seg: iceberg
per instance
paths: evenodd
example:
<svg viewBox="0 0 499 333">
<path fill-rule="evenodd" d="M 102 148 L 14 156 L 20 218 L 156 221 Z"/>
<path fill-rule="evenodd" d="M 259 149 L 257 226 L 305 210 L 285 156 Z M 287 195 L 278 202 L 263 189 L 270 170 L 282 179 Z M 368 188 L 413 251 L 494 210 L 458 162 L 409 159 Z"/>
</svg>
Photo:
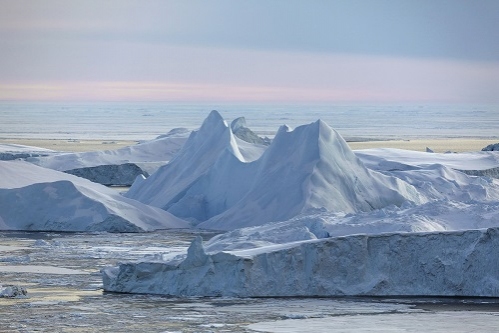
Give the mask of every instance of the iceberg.
<svg viewBox="0 0 499 333">
<path fill-rule="evenodd" d="M 355 156 L 341 136 L 321 120 L 292 130 L 286 126 L 281 127 L 268 148 L 239 142 L 218 112 L 213 111 L 205 121 L 199 131 L 194 132 L 175 158 L 147 179 L 134 184 L 126 196 L 168 211 L 177 216 L 191 221 L 201 228 L 226 230 L 262 224 L 273 221 L 283 221 L 310 210 L 323 208 L 329 211 L 348 213 L 377 209 L 390 205 L 400 206 L 405 202 L 424 203 L 426 198 L 420 195 L 413 186 L 395 177 L 389 176 L 370 170 Z"/>
<path fill-rule="evenodd" d="M 38 147 L 29 146 L 16 144 L 0 144 L 0 160 L 6 160 L 25 159 L 30 157 L 34 157 L 47 156 L 57 152 L 52 150 Z"/>
<path fill-rule="evenodd" d="M 211 254 L 205 252 L 201 239 L 197 237 L 192 243 L 183 261 L 126 263 L 103 270 L 104 291 L 159 294 L 177 296 L 271 297 L 300 296 L 420 296 L 424 295 L 439 296 L 474 296 L 499 297 L 499 256 L 493 255 L 499 246 L 499 228 L 448 232 L 369 235 L 360 235 L 295 242 L 246 250 L 218 252 Z"/>
<path fill-rule="evenodd" d="M 212 112 L 199 131 L 193 133 L 186 144 L 172 162 L 147 179 L 138 178 L 130 196 L 164 209 L 175 215 L 189 220 L 199 228 L 227 230 L 204 243 L 199 237 L 193 241 L 186 254 L 167 259 L 147 259 L 102 270 L 105 291 L 149 293 L 179 296 L 275 297 L 280 296 L 343 296 L 348 295 L 391 296 L 499 296 L 499 260 L 495 254 L 499 243 L 499 180 L 469 175 L 462 171 L 491 169 L 498 165 L 497 155 L 493 152 L 454 154 L 421 153 L 390 149 L 351 151 L 340 135 L 321 120 L 292 130 L 285 125 L 280 128 L 271 144 L 259 154 L 255 153 L 248 159 L 242 151 L 256 151 L 256 146 L 242 146 L 218 113 Z"/>
<path fill-rule="evenodd" d="M 178 128 L 172 130 L 168 133 L 155 139 L 139 143 L 138 144 L 114 150 L 109 150 L 75 153 L 63 153 L 51 154 L 47 156 L 28 157 L 26 160 L 39 166 L 76 175 L 104 185 L 118 185 L 127 186 L 131 185 L 137 176 L 143 174 L 147 176 L 153 173 L 161 166 L 169 162 L 184 144 L 190 134 L 189 130 L 182 128 Z"/>
<path fill-rule="evenodd" d="M 79 177 L 40 167 L 24 161 L 1 161 L 0 166 L 0 230 L 67 231 L 97 231 L 120 232 L 136 232 L 170 228 L 187 228 L 190 224 L 160 209 L 148 206 L 134 200 L 125 198 L 114 190 Z"/>
<path fill-rule="evenodd" d="M 429 153 L 390 148 L 376 148 L 372 149 L 356 150 L 355 153 L 367 167 L 373 170 L 383 171 L 407 170 L 427 167 L 435 164 L 439 164 L 470 175 L 479 176 L 486 176 L 495 178 L 499 178 L 499 151 L 490 150 L 477 152 L 451 153 Z"/>
</svg>

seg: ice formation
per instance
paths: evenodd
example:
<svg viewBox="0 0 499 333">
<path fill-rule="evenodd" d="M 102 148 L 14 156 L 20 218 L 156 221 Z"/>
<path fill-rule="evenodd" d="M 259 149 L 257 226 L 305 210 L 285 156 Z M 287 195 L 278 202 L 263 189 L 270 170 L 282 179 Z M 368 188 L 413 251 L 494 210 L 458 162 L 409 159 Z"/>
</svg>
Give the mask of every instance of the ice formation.
<svg viewBox="0 0 499 333">
<path fill-rule="evenodd" d="M 292 242 L 281 245 L 229 252 L 206 253 L 199 238 L 193 241 L 185 259 L 179 262 L 150 262 L 128 263 L 103 270 L 104 289 L 108 291 L 161 294 L 179 296 L 227 296 L 250 297 L 286 296 L 401 295 L 419 296 L 423 295 L 442 296 L 480 296 L 499 297 L 499 257 L 495 254 L 499 245 L 499 230 L 494 228 L 485 230 L 471 230 L 455 232 L 390 234 L 378 235 L 361 235 L 296 242 Z"/>
<path fill-rule="evenodd" d="M 21 161 L 1 161 L 0 166 L 0 230 L 100 231 L 121 232 L 134 232 L 168 228 L 182 228 L 189 227 L 188 223 L 158 208 L 147 206 L 137 201 L 125 198 L 115 191 L 106 187 L 72 175 L 36 166 L 30 163 Z"/>
<path fill-rule="evenodd" d="M 27 292 L 26 288 L 21 286 L 15 285 L 8 285 L 4 286 L 0 285 L 0 298 L 26 298 L 27 296 Z"/>
<path fill-rule="evenodd" d="M 31 157 L 47 156 L 56 152 L 52 150 L 37 147 L 29 146 L 14 144 L 0 144 L 0 160 L 8 160 L 23 159 Z"/>
<path fill-rule="evenodd" d="M 175 215 L 199 223 L 200 228 L 228 230 L 243 227 L 263 224 L 272 221 L 283 221 L 310 210 L 322 208 L 327 210 L 349 213 L 372 210 L 394 204 L 399 206 L 406 201 L 421 203 L 427 200 L 409 184 L 396 178 L 367 169 L 352 152 L 341 136 L 321 120 L 292 130 L 285 126 L 280 128 L 270 146 L 261 154 L 260 146 L 245 146 L 235 139 L 231 130 L 215 110 L 205 121 L 198 132 L 194 132 L 174 160 L 147 179 L 132 186 L 127 196 L 148 204 L 165 209 Z"/>
<path fill-rule="evenodd" d="M 482 151 L 499 151 L 499 143 L 494 143 L 496 144 L 491 144 L 483 148 Z"/>
<path fill-rule="evenodd" d="M 250 129 L 247 127 L 245 117 L 240 117 L 235 119 L 231 123 L 231 129 L 235 136 L 246 142 L 253 143 L 261 145 L 268 145 L 272 142 L 268 137 L 262 138 L 260 137 Z"/>
<path fill-rule="evenodd" d="M 193 133 L 175 160 L 149 178 L 136 181 L 131 196 L 192 220 L 200 227 L 231 230 L 204 243 L 199 238 L 195 239 L 185 255 L 166 260 L 146 260 L 103 269 L 104 288 L 109 291 L 164 294 L 179 296 L 319 296 L 366 295 L 499 296 L 499 262 L 495 253 L 499 243 L 499 182 L 493 178 L 470 176 L 460 171 L 489 170 L 499 167 L 498 154 L 493 152 L 454 154 L 421 153 L 390 149 L 361 150 L 353 153 L 338 134 L 321 121 L 292 130 L 282 127 L 269 147 L 260 156 L 253 154 L 253 159 L 245 159 L 237 141 L 218 113 L 211 113 L 199 132 Z"/>
<path fill-rule="evenodd" d="M 149 175 L 168 162 L 180 149 L 187 139 L 190 133 L 187 129 L 179 128 L 172 130 L 168 133 L 153 140 L 142 142 L 138 144 L 114 150 L 109 150 L 75 153 L 65 153 L 51 154 L 47 156 L 31 157 L 27 158 L 27 161 L 43 167 L 66 172 L 106 185 L 131 185 L 136 177 L 141 174 Z"/>
</svg>

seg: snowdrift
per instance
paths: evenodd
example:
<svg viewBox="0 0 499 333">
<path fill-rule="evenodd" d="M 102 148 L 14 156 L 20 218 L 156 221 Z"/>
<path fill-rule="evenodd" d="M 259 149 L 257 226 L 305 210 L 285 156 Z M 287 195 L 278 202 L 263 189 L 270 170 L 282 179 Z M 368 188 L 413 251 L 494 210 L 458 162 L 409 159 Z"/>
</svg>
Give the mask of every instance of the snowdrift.
<svg viewBox="0 0 499 333">
<path fill-rule="evenodd" d="M 125 147 L 115 150 L 108 150 L 77 153 L 66 153 L 52 154 L 48 156 L 32 157 L 25 159 L 32 163 L 43 167 L 66 172 L 106 185 L 131 185 L 138 175 L 143 174 L 147 176 L 155 171 L 161 166 L 167 163 L 181 148 L 187 139 L 190 132 L 186 129 L 178 128 L 172 130 L 168 133 L 153 140 L 143 142 L 136 145 Z"/>
<path fill-rule="evenodd" d="M 188 223 L 161 210 L 121 196 L 115 191 L 106 187 L 75 176 L 52 170 L 39 167 L 27 162 L 19 161 L 2 161 L 0 165 L 0 230 L 93 231 L 128 232 L 150 231 L 156 229 L 189 227 Z"/>
<path fill-rule="evenodd" d="M 228 296 L 251 297 L 292 296 L 333 296 L 356 295 L 386 296 L 390 295 L 407 296 L 476 296 L 499 297 L 499 258 L 496 254 L 499 247 L 499 228 L 454 232 L 390 234 L 366 236 L 362 235 L 297 242 L 248 250 L 207 254 L 204 250 L 200 236 L 192 242 L 185 260 L 173 260 L 169 262 L 145 262 L 133 264 L 122 264 L 117 267 L 103 269 L 103 278 L 105 291 L 160 294 L 176 296 Z"/>
<path fill-rule="evenodd" d="M 424 168 L 435 164 L 439 164 L 465 173 L 471 175 L 499 178 L 499 151 L 488 151 L 457 153 L 429 153 L 389 148 L 377 148 L 373 149 L 356 150 L 355 153 L 368 168 L 379 171 L 389 171 L 412 170 L 420 168 Z"/>
<path fill-rule="evenodd" d="M 194 132 L 176 157 L 167 165 L 161 168 L 149 178 L 133 185 L 126 196 L 166 210 L 177 216 L 199 223 L 199 228 L 228 230 L 243 227 L 263 224 L 267 222 L 286 220 L 306 211 L 321 208 L 331 211 L 350 213 L 372 210 L 394 204 L 399 206 L 406 201 L 421 203 L 427 200 L 417 192 L 414 187 L 394 177 L 384 175 L 366 168 L 352 152 L 341 136 L 322 121 L 299 127 L 292 131 L 286 126 L 281 127 L 269 147 L 263 153 L 260 146 L 239 142 L 220 115 L 214 110 L 205 121 L 198 132 Z"/>
</svg>

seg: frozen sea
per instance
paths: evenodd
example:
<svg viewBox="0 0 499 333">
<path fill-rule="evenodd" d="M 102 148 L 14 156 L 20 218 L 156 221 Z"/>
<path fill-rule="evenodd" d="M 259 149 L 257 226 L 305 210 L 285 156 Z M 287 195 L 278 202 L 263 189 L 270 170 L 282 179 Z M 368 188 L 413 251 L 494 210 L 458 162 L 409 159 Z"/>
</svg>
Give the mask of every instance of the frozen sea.
<svg viewBox="0 0 499 333">
<path fill-rule="evenodd" d="M 27 287 L 29 297 L 25 299 L 0 299 L 0 332 L 302 332 L 306 330 L 317 332 L 493 332 L 499 327 L 499 299 L 410 298 L 262 298 L 254 299 L 192 298 L 182 299 L 150 295 L 134 295 L 103 293 L 99 270 L 106 266 L 113 266 L 122 261 L 135 260 L 147 255 L 151 258 L 183 251 L 199 231 L 160 231 L 146 234 L 109 234 L 0 232 L 0 284 L 17 284 Z M 82 104 L 18 103 L 0 103 L 0 138 L 139 140 L 151 139 L 178 127 L 196 129 L 212 109 L 217 109 L 228 121 L 241 116 L 246 117 L 248 126 L 261 135 L 273 135 L 280 125 L 286 124 L 292 127 L 322 119 L 350 140 L 426 138 L 499 138 L 499 106 L 405 105 L 291 105 L 239 105 L 107 103 Z M 206 240 L 213 233 L 201 233 Z"/>
<path fill-rule="evenodd" d="M 258 134 L 271 136 L 283 124 L 293 127 L 322 119 L 348 140 L 369 139 L 464 138 L 499 138 L 499 105 L 236 105 L 141 103 L 74 103 L 70 104 L 38 103 L 10 103 L 2 102 L 0 106 L 0 138 L 74 139 L 141 140 L 151 139 L 166 133 L 173 128 L 182 127 L 190 129 L 197 129 L 211 110 L 217 109 L 227 121 L 242 116 L 246 118 L 248 126 Z"/>
</svg>

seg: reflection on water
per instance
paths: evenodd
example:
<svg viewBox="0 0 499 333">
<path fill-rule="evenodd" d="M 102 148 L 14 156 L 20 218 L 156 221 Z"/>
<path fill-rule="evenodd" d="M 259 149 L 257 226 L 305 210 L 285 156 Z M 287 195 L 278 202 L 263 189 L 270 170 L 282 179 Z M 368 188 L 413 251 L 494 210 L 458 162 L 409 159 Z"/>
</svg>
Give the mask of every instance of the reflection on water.
<svg viewBox="0 0 499 333">
<path fill-rule="evenodd" d="M 191 298 L 183 299 L 154 295 L 138 295 L 102 293 L 99 269 L 109 265 L 114 265 L 121 261 L 134 260 L 158 253 L 172 255 L 184 251 L 192 239 L 199 233 L 206 239 L 212 237 L 213 233 L 178 231 L 162 231 L 147 234 L 80 234 L 4 232 L 0 233 L 0 242 L 3 246 L 0 255 L 0 284 L 20 284 L 28 289 L 29 299 L 0 299 L 0 332 L 222 332 L 296 332 L 305 330 L 317 332 L 341 331 L 346 332 L 369 331 L 396 331 L 413 332 L 430 330 L 440 332 L 453 331 L 462 332 L 478 330 L 493 331 L 499 324 L 499 299 L 407 298 L 269 298 L 247 299 L 221 298 Z M 56 274 L 43 268 L 51 266 L 82 271 L 87 274 Z M 2 270 L 2 266 L 19 267 L 22 272 L 22 266 L 40 266 L 39 272 L 18 273 L 14 269 Z M 14 258 L 26 258 L 22 261 L 15 262 Z"/>
</svg>

